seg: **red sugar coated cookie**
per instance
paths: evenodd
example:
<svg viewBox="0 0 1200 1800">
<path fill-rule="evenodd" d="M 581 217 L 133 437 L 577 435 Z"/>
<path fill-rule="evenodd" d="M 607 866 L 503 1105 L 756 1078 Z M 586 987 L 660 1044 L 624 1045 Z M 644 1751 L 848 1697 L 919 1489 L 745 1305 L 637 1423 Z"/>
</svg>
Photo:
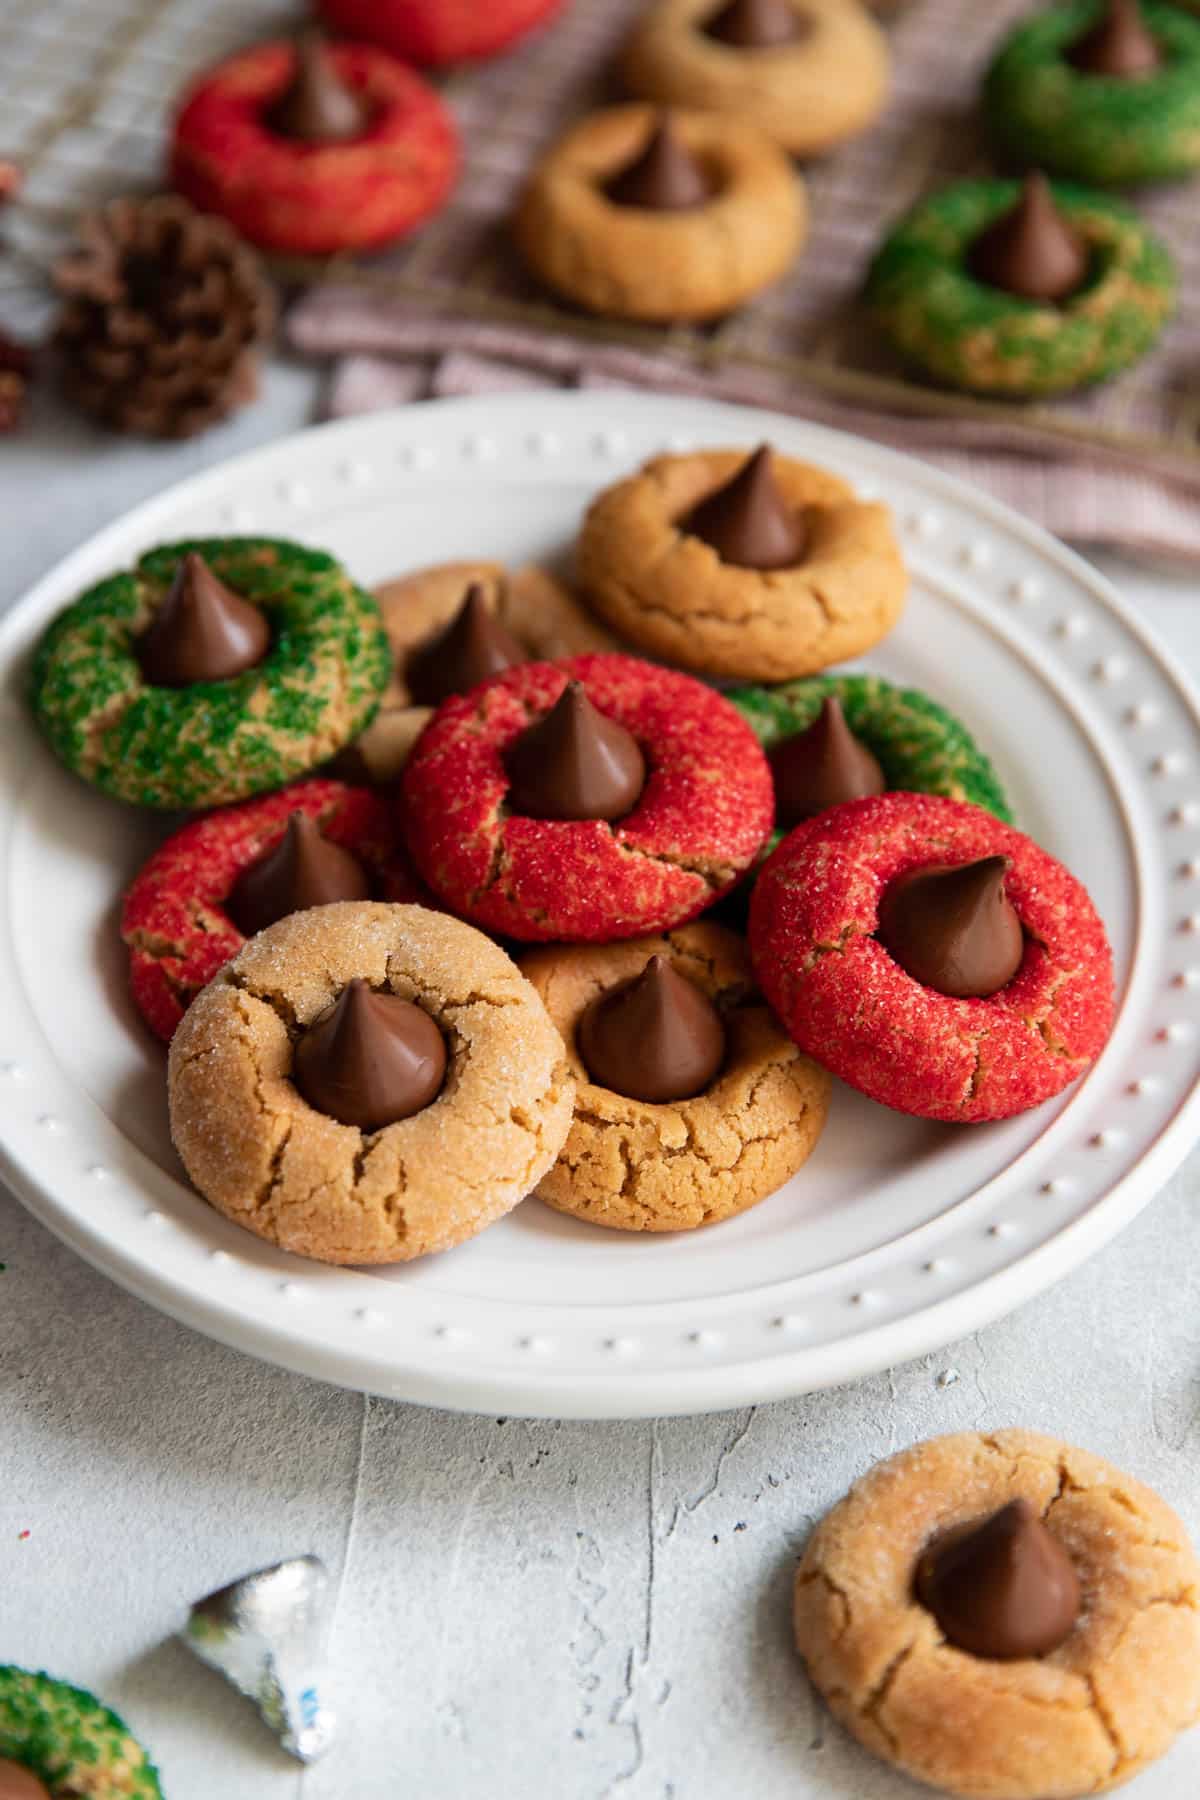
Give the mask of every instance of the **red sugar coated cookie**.
<svg viewBox="0 0 1200 1800">
<path fill-rule="evenodd" d="M 450 907 L 475 923 L 522 941 L 608 941 L 670 928 L 694 917 L 729 888 L 752 861 L 773 826 L 773 793 L 769 767 L 753 733 L 729 702 L 694 678 L 621 655 L 587 655 L 558 662 L 525 664 L 443 704 L 424 731 L 404 771 L 403 790 L 409 846 L 422 875 Z M 581 681 L 593 705 L 635 735 L 648 765 L 647 783 L 633 811 L 617 823 L 548 821 L 507 814 L 504 750 L 535 718 L 549 711 L 571 679 Z"/>
<path fill-rule="evenodd" d="M 562 10 L 563 0 L 318 0 L 318 9 L 333 28 L 384 47 L 396 55 L 427 65 L 441 65 L 491 56 L 503 50 Z"/>
<path fill-rule="evenodd" d="M 1006 1118 L 1042 1103 L 1080 1076 L 1100 1053 L 1111 1030 L 1114 1012 L 1112 957 L 1103 926 L 1082 884 L 1029 838 L 972 804 L 934 796 L 891 793 L 841 806 L 793 830 L 766 863 L 754 887 L 749 930 L 752 959 L 761 988 L 797 1044 L 852 1086 L 898 1111 L 941 1120 L 971 1122 Z M 1012 858 L 1005 889 L 1026 930 L 1022 967 L 1008 985 L 989 998 L 958 1000 L 939 994 L 911 978 L 874 937 L 881 895 L 891 879 L 927 864 L 969 862 L 996 853 Z"/>
<path fill-rule="evenodd" d="M 459 159 L 457 131 L 448 109 L 425 81 L 386 52 L 363 44 L 336 44 L 328 52 L 345 82 L 369 98 L 374 113 L 363 136 L 347 143 L 313 146 L 287 138 L 271 130 L 266 115 L 288 86 L 295 53 L 293 45 L 280 41 L 262 44 L 207 71 L 189 90 L 175 125 L 170 169 L 174 187 L 202 209 L 222 215 L 249 241 L 278 252 L 313 256 L 382 245 L 407 233 L 440 208 L 455 181 Z"/>
<path fill-rule="evenodd" d="M 130 979 L 134 1000 L 152 1031 L 168 1042 L 192 999 L 247 941 L 223 909 L 240 873 L 284 836 L 290 816 L 299 810 L 318 821 L 325 836 L 361 859 L 378 889 L 378 897 L 393 902 L 423 902 L 429 898 L 415 877 L 398 836 L 391 809 L 374 791 L 316 778 L 251 801 L 212 812 L 190 823 L 163 843 L 145 863 L 124 896 L 120 932 L 130 952 Z"/>
</svg>

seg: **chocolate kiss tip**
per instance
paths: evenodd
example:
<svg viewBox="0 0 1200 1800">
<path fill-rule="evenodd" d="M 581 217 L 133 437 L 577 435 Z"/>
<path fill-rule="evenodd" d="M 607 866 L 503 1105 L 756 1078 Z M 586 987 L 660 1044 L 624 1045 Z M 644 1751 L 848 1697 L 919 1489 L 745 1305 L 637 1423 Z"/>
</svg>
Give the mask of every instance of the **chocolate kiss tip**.
<svg viewBox="0 0 1200 1800">
<path fill-rule="evenodd" d="M 294 1068 L 295 1083 L 311 1107 L 342 1123 L 372 1133 L 420 1112 L 438 1096 L 445 1078 L 448 1052 L 439 1026 L 420 1007 L 393 994 L 375 992 L 364 979 L 354 978 L 335 1002 L 303 1035 L 296 1046 Z"/>
<path fill-rule="evenodd" d="M 768 444 L 761 445 L 724 485 L 706 497 L 683 520 L 679 528 L 709 544 L 725 563 L 764 571 L 797 565 L 804 555 L 806 535 L 802 515 L 790 507 L 779 487 L 773 468 L 773 452 Z"/>
<path fill-rule="evenodd" d="M 653 1104 L 666 1104 L 694 1097 L 709 1086 L 725 1061 L 726 1031 L 713 1003 L 662 954 L 651 956 L 638 976 L 598 996 L 583 1014 L 576 1032 L 579 1051 L 592 1082 L 624 1096 Z"/>
<path fill-rule="evenodd" d="M 226 586 L 197 552 L 185 554 L 154 619 L 137 644 L 137 652 L 144 676 L 153 686 L 178 687 L 230 678 L 260 664 L 270 647 L 270 631 L 264 614 Z"/>
<path fill-rule="evenodd" d="M 703 28 L 704 34 L 733 48 L 744 49 L 768 48 L 797 41 L 811 31 L 811 23 L 786 0 L 731 0 L 708 19 Z"/>
<path fill-rule="evenodd" d="M 0 1800 L 52 1800 L 48 1788 L 32 1771 L 23 1765 L 7 1759 L 0 1759 Z"/>
<path fill-rule="evenodd" d="M 836 694 L 825 697 L 818 716 L 808 728 L 784 740 L 772 748 L 769 758 L 774 784 L 778 825 L 787 829 L 833 806 L 886 791 L 886 779 L 877 758 L 850 729 Z"/>
<path fill-rule="evenodd" d="M 662 114 L 644 150 L 605 184 L 606 196 L 616 205 L 654 211 L 675 211 L 690 210 L 704 204 L 712 197 L 713 185 L 703 164 L 680 139 L 672 126 L 669 114 Z"/>
<path fill-rule="evenodd" d="M 528 660 L 525 650 L 488 606 L 482 584 L 471 582 L 460 607 L 445 628 L 411 654 L 404 672 L 411 695 L 416 704 L 436 706 L 451 695 L 468 692 L 480 683 Z"/>
<path fill-rule="evenodd" d="M 533 818 L 571 821 L 620 819 L 634 809 L 647 778 L 644 757 L 633 734 L 595 708 L 580 681 L 570 681 L 553 707 L 510 744 L 504 758 L 510 785 L 507 801 L 509 811 Z"/>
<path fill-rule="evenodd" d="M 971 272 L 979 281 L 1024 299 L 1043 302 L 1063 301 L 1079 289 L 1086 277 L 1090 258 L 1085 242 L 1057 205 L 1049 182 L 1041 171 L 1031 171 L 1024 179 L 1020 194 L 1014 205 L 976 238 L 968 257 Z"/>
<path fill-rule="evenodd" d="M 1084 33 L 1067 52 L 1067 60 L 1082 73 L 1121 79 L 1136 78 L 1154 72 L 1162 65 L 1163 58 L 1157 41 L 1146 25 L 1138 0 L 1108 0 L 1106 7 L 1095 24 Z"/>
<path fill-rule="evenodd" d="M 296 40 L 295 61 L 289 85 L 271 109 L 267 118 L 274 132 L 303 142 L 321 144 L 344 142 L 362 135 L 370 120 L 370 108 L 366 101 L 342 79 L 321 32 L 314 27 L 303 31 Z"/>
<path fill-rule="evenodd" d="M 880 906 L 877 938 L 908 974 L 927 987 L 953 998 L 985 998 L 1001 990 L 1018 972 L 1024 955 L 1024 937 L 1019 917 L 1007 896 L 1004 878 L 1011 862 L 999 854 L 962 865 L 932 865 L 896 879 L 884 892 Z"/>
<path fill-rule="evenodd" d="M 228 913 L 244 936 L 250 937 L 291 913 L 338 901 L 354 901 L 369 898 L 371 889 L 366 872 L 354 854 L 325 837 L 312 816 L 297 810 L 290 815 L 284 836 L 239 875 L 225 906 Z"/>
<path fill-rule="evenodd" d="M 919 1560 L 916 1575 L 917 1599 L 933 1614 L 949 1642 L 975 1656 L 993 1660 L 1014 1660 L 1047 1655 L 1066 1640 L 1078 1620 L 1082 1602 L 1079 1580 L 1069 1556 L 1027 1499 L 1017 1498 L 975 1526 L 951 1532 L 932 1544 Z"/>
</svg>

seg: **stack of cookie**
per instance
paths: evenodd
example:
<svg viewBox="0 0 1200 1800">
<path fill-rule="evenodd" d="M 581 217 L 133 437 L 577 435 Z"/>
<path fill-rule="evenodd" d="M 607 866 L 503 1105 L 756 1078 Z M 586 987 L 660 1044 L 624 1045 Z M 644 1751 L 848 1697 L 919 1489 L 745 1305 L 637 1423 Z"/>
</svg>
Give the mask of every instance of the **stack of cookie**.
<svg viewBox="0 0 1200 1800">
<path fill-rule="evenodd" d="M 151 1030 L 169 1043 L 172 1134 L 197 1188 L 226 1215 L 293 1252 L 334 1262 L 400 1261 L 461 1242 L 536 1190 L 552 1206 L 613 1229 L 675 1231 L 723 1220 L 765 1198 L 800 1170 L 821 1134 L 835 1074 L 885 1106 L 958 1123 L 1002 1118 L 1049 1099 L 1091 1065 L 1112 1023 L 1112 967 L 1104 930 L 1077 881 L 1014 827 L 995 770 L 961 723 L 937 701 L 869 674 L 828 671 L 877 644 L 901 615 L 908 579 L 885 506 L 859 499 L 845 480 L 764 447 L 661 456 L 594 499 L 578 535 L 575 589 L 547 571 L 475 561 L 410 572 L 367 596 L 329 556 L 271 539 L 206 540 L 160 547 L 89 591 L 48 628 L 34 663 L 34 708 L 57 754 L 98 790 L 140 807 L 207 809 L 163 842 L 128 889 L 121 918 L 134 997 Z"/>
</svg>

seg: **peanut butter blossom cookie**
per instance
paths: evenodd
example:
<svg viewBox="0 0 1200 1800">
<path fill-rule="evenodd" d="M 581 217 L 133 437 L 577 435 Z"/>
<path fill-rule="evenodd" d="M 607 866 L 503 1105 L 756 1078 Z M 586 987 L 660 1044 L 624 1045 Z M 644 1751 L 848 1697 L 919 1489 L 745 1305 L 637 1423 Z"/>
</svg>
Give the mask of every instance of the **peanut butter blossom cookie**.
<svg viewBox="0 0 1200 1800">
<path fill-rule="evenodd" d="M 972 802 L 1011 823 L 1011 813 L 992 764 L 953 715 L 918 690 L 898 687 L 872 674 L 815 677 L 770 688 L 739 688 L 727 695 L 751 725 L 768 754 L 775 786 L 777 825 L 785 831 L 831 806 L 889 790 L 924 792 Z"/>
<path fill-rule="evenodd" d="M 753 860 L 771 828 L 773 809 L 768 764 L 748 725 L 724 698 L 692 678 L 619 655 L 597 655 L 515 667 L 464 697 L 452 697 L 438 710 L 405 767 L 402 790 L 409 847 L 421 875 L 448 906 L 489 929 L 523 941 L 609 941 L 671 928 L 695 916 L 729 889 Z"/>
<path fill-rule="evenodd" d="M 885 36 L 857 0 L 659 0 L 641 17 L 627 45 L 622 64 L 627 87 L 639 97 L 662 104 L 690 107 L 751 119 L 792 155 L 816 156 L 867 128 L 882 110 L 888 90 L 889 60 Z"/>
<path fill-rule="evenodd" d="M 154 548 L 137 565 L 94 586 L 54 621 L 40 642 L 34 660 L 32 691 L 36 718 L 54 750 L 77 774 L 119 800 L 154 808 L 209 807 L 282 785 L 330 757 L 370 721 L 388 677 L 390 659 L 376 604 L 330 556 L 283 541 L 248 538 L 200 540 Z"/>
<path fill-rule="evenodd" d="M 424 894 L 401 843 L 393 811 L 377 793 L 329 780 L 308 780 L 277 793 L 212 813 L 174 833 L 144 864 L 124 897 L 120 929 L 130 956 L 130 981 L 134 1000 L 150 1028 L 168 1042 L 192 998 L 242 946 L 246 938 L 292 912 L 332 902 L 376 897 L 392 901 L 420 901 Z"/>
<path fill-rule="evenodd" d="M 1200 22 L 1157 0 L 1077 0 L 1037 12 L 1018 26 L 1002 46 L 985 79 L 984 104 L 991 134 L 1005 155 L 1079 181 L 1100 186 L 1123 186 L 1174 178 L 1200 167 Z"/>
<path fill-rule="evenodd" d="M 987 179 L 960 183 L 919 204 L 891 234 L 872 264 L 865 293 L 877 322 L 904 358 L 940 383 L 983 394 L 1027 397 L 1060 393 L 1107 379 L 1137 360 L 1153 343 L 1175 307 L 1176 275 L 1171 255 L 1127 207 L 1115 200 L 1033 174 L 1022 184 Z"/>
<path fill-rule="evenodd" d="M 10 1666 L 0 1666 L 0 1797 L 4 1800 L 101 1800 L 163 1800 L 156 1770 L 122 1720 L 87 1692 L 45 1675 Z"/>
<path fill-rule="evenodd" d="M 1180 1519 L 1153 1490 L 1084 1450 L 1028 1430 L 948 1435 L 916 1446 L 873 1467 L 816 1527 L 798 1568 L 794 1597 L 795 1637 L 811 1679 L 837 1717 L 872 1753 L 927 1784 L 967 1800 L 1065 1800 L 1118 1788 L 1162 1755 L 1200 1712 L 1200 1568 Z"/>
<path fill-rule="evenodd" d="M 897 623 L 907 591 L 908 578 L 886 506 L 859 501 L 849 484 L 831 473 L 773 452 L 765 444 L 754 453 L 719 450 L 656 457 L 631 477 L 604 491 L 588 510 L 576 551 L 578 581 L 592 608 L 621 636 L 647 653 L 711 676 L 775 682 L 814 672 L 869 649 Z"/>
<path fill-rule="evenodd" d="M 251 940 L 191 1005 L 172 1041 L 168 1071 L 172 1136 L 194 1184 L 216 1209 L 258 1235 L 300 1255 L 341 1265 L 403 1262 L 466 1240 L 514 1207 L 552 1167 L 571 1122 L 574 1086 L 559 1037 L 536 993 L 504 952 L 472 926 L 422 907 L 361 901 L 329 904 L 282 919 Z"/>
<path fill-rule="evenodd" d="M 514 239 L 529 265 L 546 284 L 576 304 L 594 312 L 652 323 L 722 317 L 785 273 L 801 246 L 807 231 L 807 204 L 802 184 L 781 149 L 749 123 L 711 112 L 674 111 L 666 115 L 636 104 L 608 109 L 587 117 L 553 147 L 533 175 L 514 218 Z"/>
<path fill-rule="evenodd" d="M 459 158 L 457 132 L 448 109 L 425 81 L 390 54 L 364 44 L 325 45 L 311 32 L 294 45 L 273 41 L 241 53 L 200 77 L 187 93 L 174 128 L 171 163 L 173 185 L 203 211 L 224 215 L 247 240 L 278 252 L 313 256 L 376 246 L 405 235 L 442 206 L 456 178 Z"/>
<path fill-rule="evenodd" d="M 557 15 L 564 0 L 458 0 L 319 0 L 319 9 L 330 25 L 352 37 L 376 43 L 399 57 L 422 64 L 443 65 L 489 57 L 501 52 Z"/>
<path fill-rule="evenodd" d="M 1082 884 L 1030 839 L 978 807 L 938 796 L 894 792 L 847 803 L 796 828 L 765 863 L 751 899 L 750 944 L 756 975 L 768 1000 L 799 1046 L 864 1094 L 902 1112 L 948 1121 L 973 1122 L 1012 1116 L 1051 1098 L 1086 1071 L 1108 1040 L 1114 1009 L 1112 957 L 1103 926 Z"/>
<path fill-rule="evenodd" d="M 557 1161 L 538 1189 L 539 1196 L 557 1209 L 599 1225 L 630 1231 L 676 1231 L 697 1228 L 737 1214 L 773 1192 L 803 1165 L 820 1135 L 829 1105 L 830 1079 L 790 1042 L 754 989 L 744 943 L 730 931 L 704 920 L 661 936 L 602 946 L 562 946 L 530 952 L 521 964 L 562 1035 L 578 1086 L 573 1125 Z"/>
</svg>

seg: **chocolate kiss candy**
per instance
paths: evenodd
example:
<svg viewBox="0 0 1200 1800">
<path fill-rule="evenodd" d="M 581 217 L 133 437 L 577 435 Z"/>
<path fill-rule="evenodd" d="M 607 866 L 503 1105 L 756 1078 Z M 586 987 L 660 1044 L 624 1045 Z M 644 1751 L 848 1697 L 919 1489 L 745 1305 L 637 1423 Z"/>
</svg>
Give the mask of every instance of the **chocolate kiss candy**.
<svg viewBox="0 0 1200 1800">
<path fill-rule="evenodd" d="M 370 882 L 360 862 L 348 851 L 324 837 L 316 821 L 302 811 L 292 812 L 283 838 L 242 872 L 232 890 L 225 908 L 242 934 L 249 937 L 290 914 L 336 901 L 355 901 L 370 898 Z"/>
<path fill-rule="evenodd" d="M 422 1008 L 391 993 L 375 993 L 364 979 L 354 978 L 332 1007 L 307 1029 L 295 1048 L 295 1081 L 305 1099 L 315 1110 L 369 1133 L 420 1112 L 436 1098 L 444 1083 L 447 1061 L 446 1043 L 437 1025 Z"/>
<path fill-rule="evenodd" d="M 813 725 L 776 745 L 769 754 L 776 799 L 777 822 L 785 829 L 843 802 L 885 792 L 887 784 L 878 760 L 849 729 L 837 696 L 827 696 Z"/>
<path fill-rule="evenodd" d="M 953 1532 L 934 1542 L 919 1560 L 916 1578 L 917 1597 L 936 1620 L 950 1643 L 976 1656 L 999 1661 L 1047 1655 L 1066 1640 L 1078 1619 L 1081 1601 L 1079 1580 L 1070 1559 L 1028 1500 L 1019 1497 L 976 1526 Z"/>
<path fill-rule="evenodd" d="M 785 0 L 732 0 L 715 13 L 703 27 L 704 34 L 734 48 L 747 49 L 767 48 L 795 41 L 811 32 L 812 21 Z"/>
<path fill-rule="evenodd" d="M 9 1760 L 0 1760 L 0 1800 L 50 1800 L 49 1791 L 43 1782 L 27 1767 Z"/>
<path fill-rule="evenodd" d="M 258 665 L 270 648 L 270 630 L 263 613 L 229 589 L 197 553 L 188 553 L 180 564 L 170 588 L 153 621 L 140 640 L 137 651 L 144 676 L 152 685 L 171 688 L 227 679 Z"/>
<path fill-rule="evenodd" d="M 663 116 L 646 146 L 637 157 L 606 184 L 606 196 L 616 205 L 655 211 L 678 211 L 691 209 L 704 204 L 713 196 L 713 185 L 703 164 L 674 134 L 668 116 Z"/>
<path fill-rule="evenodd" d="M 1146 26 L 1137 0 L 1109 0 L 1099 20 L 1068 50 L 1067 59 L 1074 67 L 1087 74 L 1126 79 L 1143 76 L 1159 69 L 1163 60 L 1157 41 Z"/>
<path fill-rule="evenodd" d="M 289 1753 L 304 1763 L 313 1762 L 329 1748 L 335 1731 L 335 1714 L 320 1701 L 316 1676 L 322 1661 L 329 1609 L 327 1570 L 315 1555 L 291 1559 L 242 1578 L 207 1596 L 193 1607 L 180 1639 L 201 1661 L 221 1674 L 257 1707 L 264 1721 Z"/>
<path fill-rule="evenodd" d="M 268 112 L 268 125 L 279 135 L 318 145 L 344 142 L 362 136 L 370 123 L 371 109 L 366 100 L 343 80 L 318 31 L 305 31 L 297 41 L 294 67 L 289 86 Z"/>
<path fill-rule="evenodd" d="M 1014 206 L 976 238 L 968 256 L 971 273 L 982 282 L 1028 300 L 1053 302 L 1067 298 L 1081 286 L 1087 274 L 1089 259 L 1086 243 L 1058 208 L 1044 174 L 1032 171 L 1024 180 L 1021 194 Z"/>
<path fill-rule="evenodd" d="M 553 708 L 511 743 L 504 758 L 510 784 L 507 801 L 510 812 L 550 820 L 616 820 L 630 812 L 640 796 L 646 780 L 645 760 L 635 738 L 619 723 L 605 716 L 591 703 L 581 682 L 571 681 Z"/>
<path fill-rule="evenodd" d="M 1011 863 L 1008 858 L 997 855 L 959 866 L 933 865 L 897 879 L 885 891 L 879 912 L 878 937 L 897 962 L 918 981 L 940 993 L 953 997 L 986 997 L 998 991 L 1017 973 L 1023 957 L 1024 941 L 1020 920 L 1005 892 L 1004 877 Z"/>
<path fill-rule="evenodd" d="M 578 1048 L 592 1081 L 626 1097 L 657 1104 L 692 1098 L 708 1087 L 721 1068 L 726 1053 L 726 1034 L 720 1017 L 709 999 L 674 968 L 667 956 L 655 955 L 649 959 L 640 975 L 600 995 L 585 1011 L 577 1028 Z"/>
<path fill-rule="evenodd" d="M 461 606 L 448 625 L 413 653 L 406 666 L 406 680 L 415 703 L 434 707 L 453 694 L 463 693 L 491 677 L 528 660 L 524 649 L 487 606 L 482 585 L 473 582 L 468 588 Z"/>
<path fill-rule="evenodd" d="M 765 570 L 794 566 L 802 560 L 807 537 L 802 516 L 788 505 L 775 480 L 770 446 L 764 444 L 748 459 L 739 471 L 724 485 L 698 504 L 682 522 L 679 528 L 709 544 L 725 562 L 742 567 Z"/>
</svg>

